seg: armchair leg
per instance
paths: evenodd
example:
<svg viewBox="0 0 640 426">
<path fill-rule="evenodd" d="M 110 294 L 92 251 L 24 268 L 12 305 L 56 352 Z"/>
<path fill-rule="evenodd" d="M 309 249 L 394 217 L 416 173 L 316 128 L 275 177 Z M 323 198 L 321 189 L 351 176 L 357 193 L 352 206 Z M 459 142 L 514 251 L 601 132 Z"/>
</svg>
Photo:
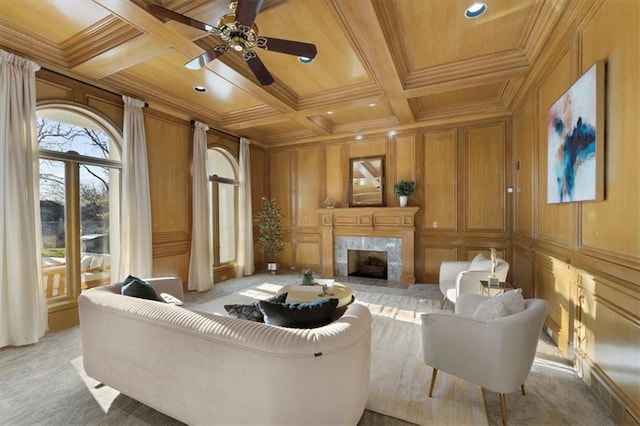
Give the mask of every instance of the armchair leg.
<svg viewBox="0 0 640 426">
<path fill-rule="evenodd" d="M 438 370 L 435 368 L 433 368 L 432 375 L 429 392 L 429 397 L 432 397 L 432 394 L 434 387 Z"/>
<path fill-rule="evenodd" d="M 447 299 L 446 295 L 445 297 L 444 295 L 443 297 L 440 304 L 440 309 L 444 309 L 443 308 Z"/>
<path fill-rule="evenodd" d="M 522 395 L 524 396 L 525 394 L 526 396 L 525 392 L 525 388 L 523 383 L 521 386 Z"/>
<path fill-rule="evenodd" d="M 503 426 L 507 426 L 507 422 L 506 403 L 506 398 L 504 393 L 499 393 L 499 397 L 501 406 L 502 420 L 502 424 Z"/>
</svg>

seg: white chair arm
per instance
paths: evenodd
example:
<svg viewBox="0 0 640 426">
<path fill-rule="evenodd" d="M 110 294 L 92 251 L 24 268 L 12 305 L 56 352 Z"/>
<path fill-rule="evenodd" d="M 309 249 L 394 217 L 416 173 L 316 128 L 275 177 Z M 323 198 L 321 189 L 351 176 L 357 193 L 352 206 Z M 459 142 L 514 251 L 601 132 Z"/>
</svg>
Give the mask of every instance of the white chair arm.
<svg viewBox="0 0 640 426">
<path fill-rule="evenodd" d="M 449 281 L 454 281 L 460 272 L 467 270 L 470 264 L 470 261 L 445 261 L 440 264 L 439 279 L 440 282 Z"/>
<path fill-rule="evenodd" d="M 487 280 L 490 273 L 490 271 L 465 271 L 458 274 L 456 282 L 456 289 L 458 297 L 464 294 L 481 294 L 481 285 L 480 280 Z"/>
</svg>

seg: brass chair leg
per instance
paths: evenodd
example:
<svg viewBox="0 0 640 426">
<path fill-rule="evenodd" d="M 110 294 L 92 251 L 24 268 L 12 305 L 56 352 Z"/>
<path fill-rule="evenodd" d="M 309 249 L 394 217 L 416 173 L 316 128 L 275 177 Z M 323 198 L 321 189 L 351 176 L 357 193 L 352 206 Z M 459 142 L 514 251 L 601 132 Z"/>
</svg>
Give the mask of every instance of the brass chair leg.
<svg viewBox="0 0 640 426">
<path fill-rule="evenodd" d="M 503 426 L 507 426 L 507 420 L 506 405 L 506 401 L 505 394 L 503 393 L 499 393 L 499 397 L 501 406 L 502 420 L 502 424 Z"/>
<path fill-rule="evenodd" d="M 521 386 L 522 395 L 526 395 L 525 392 L 525 388 L 523 383 Z"/>
<path fill-rule="evenodd" d="M 432 397 L 432 393 L 434 388 L 435 383 L 438 370 L 435 368 L 433 368 L 432 375 L 429 392 L 429 397 Z"/>
<path fill-rule="evenodd" d="M 443 309 L 445 303 L 447 299 L 446 296 L 443 296 L 443 300 L 442 298 L 440 305 L 440 309 Z"/>
</svg>

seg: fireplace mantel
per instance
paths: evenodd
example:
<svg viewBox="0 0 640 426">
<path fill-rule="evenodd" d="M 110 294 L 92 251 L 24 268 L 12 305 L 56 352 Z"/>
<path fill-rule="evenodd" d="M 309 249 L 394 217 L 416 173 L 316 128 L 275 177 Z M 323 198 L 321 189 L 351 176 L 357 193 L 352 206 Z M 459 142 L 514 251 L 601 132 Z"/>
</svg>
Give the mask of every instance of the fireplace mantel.
<svg viewBox="0 0 640 426">
<path fill-rule="evenodd" d="M 322 275 L 331 276 L 335 275 L 334 242 L 334 236 L 383 237 L 389 237 L 402 238 L 402 268 L 401 283 L 415 283 L 414 256 L 415 213 L 418 211 L 419 207 L 358 207 L 351 208 L 318 209 L 320 216 L 320 221 L 322 232 Z"/>
</svg>

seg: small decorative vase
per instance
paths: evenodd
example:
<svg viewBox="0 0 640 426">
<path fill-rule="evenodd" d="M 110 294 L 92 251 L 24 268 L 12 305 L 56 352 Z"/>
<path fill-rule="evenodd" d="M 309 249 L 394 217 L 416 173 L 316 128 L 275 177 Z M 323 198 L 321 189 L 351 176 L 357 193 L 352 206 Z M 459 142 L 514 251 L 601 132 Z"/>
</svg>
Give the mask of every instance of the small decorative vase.
<svg viewBox="0 0 640 426">
<path fill-rule="evenodd" d="M 302 284 L 300 285 L 313 285 L 313 276 L 308 276 L 304 275 L 302 278 Z"/>
<path fill-rule="evenodd" d="M 407 203 L 408 196 L 401 195 L 400 197 L 399 195 L 399 201 L 400 207 L 404 207 L 408 204 Z"/>
</svg>

